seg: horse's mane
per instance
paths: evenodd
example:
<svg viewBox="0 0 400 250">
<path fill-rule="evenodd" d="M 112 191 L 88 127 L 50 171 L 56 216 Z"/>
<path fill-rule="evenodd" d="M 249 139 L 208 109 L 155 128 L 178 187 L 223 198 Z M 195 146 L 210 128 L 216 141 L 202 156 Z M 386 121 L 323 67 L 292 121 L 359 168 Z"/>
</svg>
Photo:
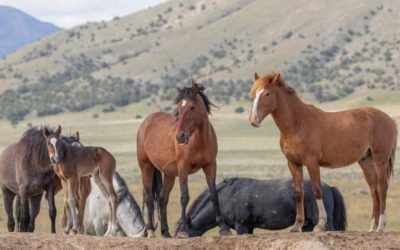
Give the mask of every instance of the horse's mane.
<svg viewBox="0 0 400 250">
<path fill-rule="evenodd" d="M 114 173 L 115 180 L 117 181 L 117 182 L 120 189 L 117 191 L 118 203 L 123 199 L 125 198 L 128 199 L 129 203 L 134 204 L 139 210 L 139 207 L 132 195 L 129 191 L 128 187 L 125 181 L 116 170 Z"/>
<path fill-rule="evenodd" d="M 271 82 L 272 82 L 272 80 L 278 76 L 278 86 L 282 87 L 287 90 L 289 94 L 296 94 L 296 91 L 291 87 L 287 85 L 283 77 L 283 74 L 279 72 L 275 71 L 272 72 L 261 77 L 260 76 L 260 80 L 254 82 L 254 83 L 249 92 L 249 96 L 252 97 L 254 97 L 256 93 L 259 89 L 264 87 Z"/>
<path fill-rule="evenodd" d="M 43 133 L 46 127 L 51 133 L 55 132 L 46 126 L 43 126 L 39 128 L 37 127 L 33 127 L 25 131 L 18 144 L 22 146 L 24 150 L 23 154 L 23 158 L 25 162 L 33 167 L 35 166 L 41 168 L 45 168 L 51 164 L 49 159 L 46 142 Z M 61 137 L 62 142 L 68 145 L 72 144 L 74 142 L 79 142 L 75 138 L 71 136 L 67 137 L 66 135 Z"/>
<path fill-rule="evenodd" d="M 203 85 L 195 83 L 194 82 L 192 87 L 186 87 L 182 89 L 178 88 L 178 94 L 176 98 L 175 99 L 174 104 L 178 104 L 182 99 L 187 98 L 192 99 L 190 100 L 195 100 L 196 96 L 194 93 L 194 88 L 198 88 L 198 93 L 199 95 L 202 99 L 205 105 L 208 114 L 211 114 L 211 106 L 217 107 L 208 99 L 208 98 L 204 93 L 205 88 Z"/>
<path fill-rule="evenodd" d="M 25 132 L 18 143 L 24 149 L 23 158 L 26 163 L 32 166 L 43 167 L 47 167 L 50 163 L 47 150 L 46 141 L 43 135 L 43 132 L 46 127 L 42 127 L 38 128 L 36 127 L 32 127 Z M 53 132 L 50 128 L 49 131 Z"/>
</svg>

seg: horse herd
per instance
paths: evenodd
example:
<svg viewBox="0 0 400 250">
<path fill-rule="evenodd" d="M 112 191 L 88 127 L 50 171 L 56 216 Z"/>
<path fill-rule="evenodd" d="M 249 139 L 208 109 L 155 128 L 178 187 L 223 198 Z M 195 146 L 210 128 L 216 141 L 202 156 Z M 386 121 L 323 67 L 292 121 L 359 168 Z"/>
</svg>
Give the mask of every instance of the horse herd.
<svg viewBox="0 0 400 250">
<path fill-rule="evenodd" d="M 304 104 L 293 89 L 286 84 L 281 73 L 273 72 L 262 77 L 256 75 L 249 94 L 253 101 L 250 119 L 251 126 L 259 127 L 264 118 L 270 114 L 280 131 L 280 145 L 292 176 L 292 180 L 257 180 L 245 178 L 226 179 L 216 186 L 217 154 L 218 150 L 216 133 L 209 119 L 212 104 L 204 93 L 204 87 L 193 82 L 191 87 L 179 89 L 175 101 L 176 109 L 174 114 L 159 112 L 149 115 L 142 123 L 137 134 L 137 157 L 143 184 L 143 201 L 147 209 L 147 224 L 145 224 L 141 211 L 124 180 L 116 170 L 116 160 L 105 148 L 83 146 L 78 132 L 72 136 L 63 136 L 61 125 L 54 131 L 46 127 L 28 129 L 19 141 L 9 146 L 3 151 L 0 161 L 0 180 L 9 231 L 14 231 L 17 220 L 17 231 L 33 233 L 43 193 L 48 201 L 51 224 L 51 233 L 55 233 L 56 208 L 54 200 L 55 193 L 64 190 L 64 210 L 61 222 L 65 233 L 73 235 L 79 233 L 102 235 L 115 235 L 119 232 L 130 237 L 154 237 L 155 225 L 155 206 L 161 223 L 161 236 L 171 237 L 168 226 L 167 209 L 170 193 L 178 176 L 181 193 L 181 212 L 175 233 L 176 237 L 200 236 L 210 229 L 219 226 L 221 235 L 229 235 L 231 227 L 239 234 L 252 234 L 255 228 L 275 230 L 290 227 L 290 231 L 346 230 L 346 211 L 343 198 L 338 189 L 320 182 L 320 167 L 337 168 L 358 162 L 370 189 L 373 205 L 370 231 L 382 232 L 386 223 L 386 197 L 390 178 L 393 173 L 397 136 L 397 124 L 386 114 L 374 108 L 366 108 L 335 112 L 325 112 L 312 105 Z M 204 172 L 209 190 L 203 192 L 186 212 L 189 200 L 188 175 L 200 170 Z M 302 165 L 307 168 L 311 180 L 303 181 Z"/>
</svg>

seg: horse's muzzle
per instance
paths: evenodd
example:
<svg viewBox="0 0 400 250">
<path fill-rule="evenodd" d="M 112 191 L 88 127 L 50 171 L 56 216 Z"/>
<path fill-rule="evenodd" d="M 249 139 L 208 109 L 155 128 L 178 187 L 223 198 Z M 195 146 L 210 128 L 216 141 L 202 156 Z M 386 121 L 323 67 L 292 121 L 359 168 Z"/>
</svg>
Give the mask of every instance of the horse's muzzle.
<svg viewBox="0 0 400 250">
<path fill-rule="evenodd" d="M 180 133 L 180 134 L 176 136 L 177 142 L 180 144 L 187 144 L 189 140 L 189 135 L 184 133 Z"/>
<path fill-rule="evenodd" d="M 250 122 L 253 127 L 258 127 L 260 126 L 261 122 L 257 114 L 255 115 L 251 114 L 250 118 Z"/>
<path fill-rule="evenodd" d="M 53 155 L 51 158 L 50 156 L 50 161 L 52 165 L 56 165 L 57 164 L 57 160 L 59 159 L 55 159 L 55 158 Z"/>
</svg>

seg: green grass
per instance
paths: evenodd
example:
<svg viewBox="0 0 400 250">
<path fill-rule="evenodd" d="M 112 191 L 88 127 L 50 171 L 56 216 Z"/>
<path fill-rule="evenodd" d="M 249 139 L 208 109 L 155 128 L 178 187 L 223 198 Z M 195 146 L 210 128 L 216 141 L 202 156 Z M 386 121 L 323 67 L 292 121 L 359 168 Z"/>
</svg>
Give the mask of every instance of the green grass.
<svg viewBox="0 0 400 250">
<path fill-rule="evenodd" d="M 117 169 L 126 180 L 137 201 L 141 204 L 142 200 L 141 181 L 136 158 L 136 133 L 142 119 L 134 119 L 135 115 L 139 113 L 144 117 L 155 110 L 142 102 L 111 113 L 101 113 L 101 107 L 97 107 L 85 112 L 75 113 L 67 113 L 43 118 L 31 117 L 26 121 L 13 128 L 6 120 L 0 120 L 0 130 L 3 134 L 0 138 L 0 150 L 4 149 L 7 145 L 18 140 L 29 123 L 37 125 L 46 124 L 54 127 L 61 123 L 64 133 L 68 134 L 79 130 L 82 142 L 86 145 L 96 145 L 106 147 L 117 158 Z M 248 113 L 236 114 L 232 112 L 235 106 L 223 106 L 218 110 L 214 110 L 211 120 L 216 130 L 219 145 L 217 181 L 227 177 L 250 177 L 260 179 L 290 177 L 286 161 L 279 148 L 279 132 L 271 118 L 267 117 L 260 128 L 256 129 L 250 126 L 248 122 Z M 365 231 L 369 228 L 372 206 L 367 185 L 358 166 L 354 165 L 350 167 L 337 169 L 321 169 L 322 180 L 340 189 L 344 196 L 347 206 L 349 225 L 349 230 L 360 230 Z M 400 212 L 398 208 L 400 201 L 400 175 L 398 170 L 399 160 L 396 160 L 395 173 L 389 189 L 387 209 L 388 219 L 387 230 L 400 230 Z M 180 209 L 179 200 L 179 185 L 175 185 L 171 195 L 168 213 L 171 232 L 175 231 L 175 223 L 178 219 Z M 190 196 L 192 202 L 206 187 L 203 171 L 200 171 L 189 177 L 189 184 Z M 37 232 L 50 232 L 50 228 L 47 210 L 47 205 L 44 199 L 40 214 L 37 220 Z M 326 104 L 321 107 L 330 110 L 345 106 L 350 107 L 357 107 L 359 102 L 350 99 L 332 104 Z M 393 107 L 397 101 L 393 101 L 377 105 L 394 116 L 399 124 L 400 118 Z M 0 200 L 0 232 L 6 232 L 6 219 L 2 200 Z M 56 198 L 58 211 L 62 211 L 62 197 L 59 193 Z M 100 117 L 96 119 L 91 116 L 97 112 Z M 213 230 L 207 234 L 216 235 L 217 230 Z M 241 103 L 248 108 L 252 103 Z M 353 97 L 363 99 L 358 94 Z M 266 231 L 256 230 L 261 233 Z M 376 100 L 386 99 L 382 97 Z"/>
</svg>

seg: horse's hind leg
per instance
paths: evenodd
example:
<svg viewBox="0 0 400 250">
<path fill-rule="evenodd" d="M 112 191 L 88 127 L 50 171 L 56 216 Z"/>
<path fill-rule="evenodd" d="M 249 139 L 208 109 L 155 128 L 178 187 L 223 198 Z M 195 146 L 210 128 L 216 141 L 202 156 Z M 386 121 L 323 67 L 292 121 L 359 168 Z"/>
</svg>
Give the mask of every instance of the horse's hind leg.
<svg viewBox="0 0 400 250">
<path fill-rule="evenodd" d="M 46 193 L 49 207 L 49 215 L 51 222 L 51 233 L 56 233 L 55 224 L 57 212 L 55 204 L 54 195 L 54 189 L 55 189 L 54 185 L 54 181 L 52 181 L 48 184 Z"/>
<path fill-rule="evenodd" d="M 97 171 L 94 171 L 92 176 L 93 176 L 94 181 L 99 188 L 101 192 L 108 201 L 109 208 L 109 212 L 108 225 L 106 232 L 104 235 L 105 236 L 106 236 L 110 233 L 112 225 L 111 226 L 112 216 L 112 206 L 110 202 L 110 196 L 108 191 L 106 187 L 105 186 L 100 173 L 99 170 L 95 170 Z"/>
<path fill-rule="evenodd" d="M 117 217 L 116 219 L 117 201 L 117 196 L 113 186 L 113 172 L 115 171 L 109 171 L 108 168 L 106 173 L 106 171 L 102 172 L 102 170 L 100 170 L 100 174 L 101 180 L 106 189 L 108 193 L 109 209 L 110 209 L 109 213 L 111 218 L 111 220 L 109 220 L 109 223 L 107 231 L 104 236 L 115 235 L 116 235 L 116 231 L 118 230 Z"/>
<path fill-rule="evenodd" d="M 5 210 L 7 214 L 8 220 L 7 225 L 9 233 L 10 232 L 14 232 L 15 226 L 15 222 L 13 212 L 13 204 L 15 196 L 15 194 L 11 192 L 11 191 L 4 187 L 2 189 L 3 199 Z"/>
<path fill-rule="evenodd" d="M 144 188 L 143 197 L 144 195 L 143 200 L 146 205 L 147 209 L 148 224 L 147 225 L 148 234 L 148 238 L 153 238 L 155 237 L 154 232 L 155 229 L 153 220 L 154 216 L 154 203 L 153 182 L 153 177 L 155 169 L 153 165 L 150 163 L 139 160 L 139 163 L 142 175 L 142 180 Z"/>
<path fill-rule="evenodd" d="M 68 186 L 68 203 L 72 217 L 72 229 L 70 230 L 70 234 L 73 235 L 77 234 L 78 230 L 78 225 L 77 210 L 76 193 L 77 177 L 75 176 L 71 176 L 67 182 Z"/>
<path fill-rule="evenodd" d="M 387 164 L 388 160 L 384 159 L 384 160 L 380 157 L 375 154 L 374 155 L 374 159 L 377 178 L 379 201 L 380 206 L 379 207 L 379 221 L 378 226 L 376 229 L 377 232 L 383 232 L 384 228 L 386 224 L 386 216 L 385 212 L 386 208 L 386 199 L 387 195 L 388 183 Z"/>
<path fill-rule="evenodd" d="M 40 203 L 42 198 L 42 194 L 38 195 L 29 197 L 30 205 L 30 219 L 28 229 L 29 232 L 33 232 L 35 228 L 35 220 L 40 210 Z"/>
<path fill-rule="evenodd" d="M 364 158 L 358 162 L 363 172 L 365 178 L 369 187 L 373 203 L 372 219 L 370 228 L 369 230 L 370 232 L 375 231 L 378 225 L 379 219 L 380 208 L 380 204 L 377 187 L 377 178 L 374 163 L 370 154 L 368 157 Z"/>
</svg>

